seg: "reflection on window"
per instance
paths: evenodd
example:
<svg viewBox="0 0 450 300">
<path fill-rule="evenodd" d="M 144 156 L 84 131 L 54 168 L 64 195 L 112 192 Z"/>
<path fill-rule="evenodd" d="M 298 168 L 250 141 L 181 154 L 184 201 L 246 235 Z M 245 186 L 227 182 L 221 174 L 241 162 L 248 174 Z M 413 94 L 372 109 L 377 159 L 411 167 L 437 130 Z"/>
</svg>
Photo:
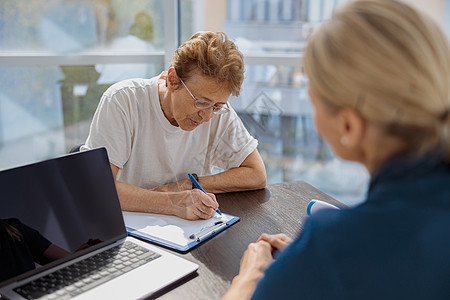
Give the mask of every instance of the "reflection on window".
<svg viewBox="0 0 450 300">
<path fill-rule="evenodd" d="M 126 54 L 150 52 L 164 48 L 163 23 L 163 1 L 117 0 L 99 1 L 77 0 L 59 0 L 13 1 L 0 1 L 0 54 L 7 55 L 27 54 L 36 56 L 36 65 L 0 65 L 0 169 L 31 162 L 64 154 L 72 147 L 85 142 L 92 117 L 102 94 L 111 84 L 124 79 L 136 77 L 150 78 L 162 71 L 162 64 L 117 64 L 67 65 L 45 65 L 39 61 L 41 55 L 75 55 L 87 53 Z"/>
<path fill-rule="evenodd" d="M 188 0 L 179 2 L 180 24 L 179 30 L 181 43 L 200 30 L 226 31 L 235 41 L 246 57 L 259 56 L 259 60 L 246 65 L 246 75 L 240 98 L 229 100 L 251 133 L 260 141 L 259 148 L 267 167 L 269 183 L 294 180 L 304 180 L 350 204 L 363 197 L 368 177 L 361 166 L 344 162 L 336 158 L 316 132 L 313 121 L 313 112 L 308 97 L 305 78 L 300 65 L 300 59 L 306 39 L 312 31 L 331 15 L 332 11 L 347 0 L 248 0 Z M 104 90 L 117 81 L 134 77 L 152 78 L 166 68 L 162 62 L 154 64 L 111 63 L 76 65 L 43 64 L 18 66 L 0 65 L 0 169 L 59 155 L 85 141 L 93 114 Z M 131 54 L 164 50 L 164 1 L 154 0 L 34 0 L 0 1 L 0 54 L 35 53 L 54 55 L 77 55 L 86 53 Z M 288 54 L 294 56 L 293 60 L 280 62 L 268 54 L 282 56 Z"/>
<path fill-rule="evenodd" d="M 59 91 L 55 83 L 63 77 L 62 73 L 57 67 L 43 67 L 26 66 L 22 67 L 0 67 L 0 80 L 1 84 L 0 95 L 0 169 L 15 165 L 36 160 L 35 153 L 40 153 L 39 157 L 48 157 L 64 151 L 64 142 L 62 107 Z"/>
<path fill-rule="evenodd" d="M 257 64 L 247 64 L 244 82 L 240 97 L 230 101 L 238 113 L 251 134 L 259 140 L 259 150 L 265 162 L 269 183 L 297 180 L 304 180 L 349 204 L 355 204 L 363 199 L 368 183 L 368 175 L 364 168 L 358 164 L 345 162 L 335 157 L 328 145 L 320 138 L 314 126 L 313 111 L 307 91 L 307 79 L 303 74 L 300 62 L 302 52 L 307 38 L 320 23 L 330 17 L 333 11 L 348 0 L 295 1 L 291 0 L 254 0 L 250 1 L 228 0 L 226 4 L 226 11 L 211 9 L 204 12 L 206 30 L 209 23 L 214 26 L 213 30 L 223 30 L 233 37 L 240 50 L 248 57 L 259 57 Z M 297 55 L 291 60 L 280 64 L 274 54 L 282 58 L 286 55 Z M 182 14 L 182 19 L 199 19 L 198 11 L 191 17 L 187 16 L 188 12 Z M 216 20 L 223 20 L 222 27 L 218 29 Z"/>
<path fill-rule="evenodd" d="M 55 0 L 51 1 L 43 0 L 27 1 L 23 0 L 15 1 L 0 1 L 0 51 L 10 51 L 33 52 L 40 51 L 56 53 L 77 53 L 83 51 L 99 50 L 113 52 L 117 50 L 116 44 L 125 37 L 132 36 L 151 45 L 148 50 L 164 48 L 163 41 L 163 2 L 155 0 L 151 1 L 126 0 L 104 1 L 72 0 Z M 136 51 L 134 44 L 127 47 L 122 46 L 124 51 Z M 140 50 L 147 50 L 140 46 Z"/>
</svg>

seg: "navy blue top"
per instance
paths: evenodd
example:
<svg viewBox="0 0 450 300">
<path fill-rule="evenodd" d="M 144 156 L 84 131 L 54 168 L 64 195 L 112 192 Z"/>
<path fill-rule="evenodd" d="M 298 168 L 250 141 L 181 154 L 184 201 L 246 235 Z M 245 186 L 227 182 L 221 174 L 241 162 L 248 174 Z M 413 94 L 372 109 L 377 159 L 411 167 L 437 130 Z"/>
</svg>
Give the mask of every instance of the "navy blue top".
<svg viewBox="0 0 450 300">
<path fill-rule="evenodd" d="M 276 260 L 266 271 L 265 276 L 257 286 L 253 299 L 420 299 L 450 299 L 450 166 L 429 156 L 418 160 L 392 159 L 384 164 L 374 175 L 369 187 L 368 198 L 366 202 L 352 209 L 340 210 L 325 209 L 308 218 L 300 235 Z"/>
</svg>

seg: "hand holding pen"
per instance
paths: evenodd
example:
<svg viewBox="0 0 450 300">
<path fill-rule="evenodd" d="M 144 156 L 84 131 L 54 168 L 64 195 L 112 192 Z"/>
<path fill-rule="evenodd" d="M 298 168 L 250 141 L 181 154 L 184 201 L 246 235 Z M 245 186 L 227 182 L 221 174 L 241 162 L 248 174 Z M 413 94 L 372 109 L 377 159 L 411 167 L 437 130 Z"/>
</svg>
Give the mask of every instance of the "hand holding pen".
<svg viewBox="0 0 450 300">
<path fill-rule="evenodd" d="M 207 194 L 205 190 L 201 187 L 197 180 L 189 173 L 188 172 L 188 176 L 189 178 L 196 187 L 204 193 Z M 217 208 L 216 212 L 220 215 L 222 215 L 222 214 L 218 208 Z"/>
<path fill-rule="evenodd" d="M 216 214 L 216 209 L 219 207 L 214 194 L 204 194 L 201 190 L 197 189 L 192 190 L 185 190 L 179 193 L 175 193 L 175 197 L 170 200 L 171 206 L 173 210 L 172 214 L 185 219 L 192 220 L 207 219 L 211 219 Z"/>
</svg>

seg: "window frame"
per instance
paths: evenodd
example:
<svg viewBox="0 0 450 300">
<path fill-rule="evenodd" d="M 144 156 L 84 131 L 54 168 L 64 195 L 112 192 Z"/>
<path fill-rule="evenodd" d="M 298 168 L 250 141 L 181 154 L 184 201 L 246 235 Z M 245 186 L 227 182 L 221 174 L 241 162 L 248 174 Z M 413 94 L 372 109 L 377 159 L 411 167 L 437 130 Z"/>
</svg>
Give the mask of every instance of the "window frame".
<svg viewBox="0 0 450 300">
<path fill-rule="evenodd" d="M 180 0 L 166 0 L 164 4 L 164 51 L 149 51 L 118 54 L 105 52 L 83 52 L 75 54 L 65 55 L 60 55 L 51 53 L 33 52 L 13 53 L 15 52 L 0 52 L 0 66 L 46 65 L 51 66 L 85 65 L 100 64 L 124 64 L 128 63 L 157 64 L 164 63 L 165 69 L 170 66 L 172 59 L 172 55 L 180 44 L 179 13 Z M 271 53 L 257 54 L 245 53 L 244 58 L 245 64 L 252 65 L 273 65 L 300 66 L 301 54 L 295 53 Z"/>
</svg>

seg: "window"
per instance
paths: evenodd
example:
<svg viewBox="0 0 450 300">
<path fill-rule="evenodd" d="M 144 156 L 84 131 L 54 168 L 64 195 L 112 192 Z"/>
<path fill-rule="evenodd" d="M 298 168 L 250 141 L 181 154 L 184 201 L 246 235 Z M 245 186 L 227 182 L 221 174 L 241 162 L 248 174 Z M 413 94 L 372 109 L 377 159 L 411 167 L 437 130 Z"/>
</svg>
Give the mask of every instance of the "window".
<svg viewBox="0 0 450 300">
<path fill-rule="evenodd" d="M 334 9 L 349 0 L 323 0 L 319 1 L 299 0 L 164 0 L 6 0 L 0 2 L 0 169 L 61 155 L 85 141 L 93 114 L 104 90 L 117 81 L 133 77 L 153 77 L 169 66 L 175 48 L 198 30 L 225 31 L 234 39 L 245 57 L 246 77 L 240 97 L 229 100 L 249 130 L 259 141 L 259 150 L 266 164 L 269 183 L 296 180 L 304 180 L 346 203 L 351 205 L 363 200 L 369 177 L 363 166 L 338 159 L 316 132 L 306 88 L 307 79 L 302 72 L 301 57 L 306 38 L 322 21 L 330 16 Z M 435 11 L 445 11 L 446 16 L 450 11 L 447 0 L 444 9 L 439 9 L 441 1 Z"/>
<path fill-rule="evenodd" d="M 239 98 L 233 98 L 230 102 L 241 118 L 252 135 L 259 140 L 259 150 L 265 162 L 269 183 L 298 180 L 304 180 L 346 203 L 355 204 L 362 200 L 366 191 L 369 177 L 364 168 L 358 164 L 346 162 L 336 158 L 328 146 L 317 134 L 312 117 L 312 109 L 306 87 L 307 80 L 302 72 L 301 58 L 306 39 L 309 35 L 323 20 L 328 18 L 336 7 L 348 1 L 319 1 L 263 0 L 244 1 L 234 0 L 222 1 L 192 1 L 193 10 L 181 10 L 180 19 L 185 28 L 192 28 L 191 33 L 181 29 L 183 38 L 187 39 L 198 30 L 207 30 L 224 31 L 232 37 L 245 56 L 246 70 L 244 84 Z M 190 26 L 186 26 L 186 22 L 191 22 Z"/>
<path fill-rule="evenodd" d="M 54 1 L 18 1 L 8 0 L 0 2 L 0 169 L 6 168 L 63 154 L 86 139 L 92 117 L 102 94 L 111 84 L 124 79 L 135 77 L 152 77 L 164 69 L 164 48 L 166 43 L 164 39 L 164 1 L 112 0 L 90 1 L 84 0 Z"/>
</svg>

